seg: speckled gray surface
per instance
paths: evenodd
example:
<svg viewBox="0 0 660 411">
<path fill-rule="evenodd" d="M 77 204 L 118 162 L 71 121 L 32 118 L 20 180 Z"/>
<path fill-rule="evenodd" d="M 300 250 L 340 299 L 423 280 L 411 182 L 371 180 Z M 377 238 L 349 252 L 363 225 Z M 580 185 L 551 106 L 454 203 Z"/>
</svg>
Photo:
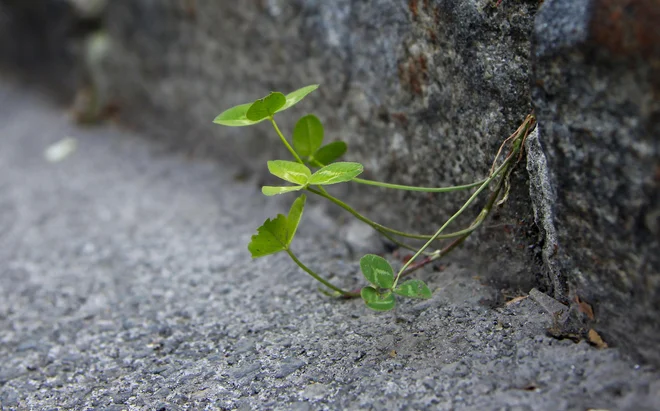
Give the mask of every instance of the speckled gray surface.
<svg viewBox="0 0 660 411">
<path fill-rule="evenodd" d="M 33 94 L 0 84 L 0 368 L 0 410 L 337 409 L 444 409 L 581 410 L 590 408 L 649 410 L 660 408 L 660 376 L 649 367 L 638 366 L 614 349 L 598 350 L 586 344 L 554 339 L 544 335 L 552 317 L 532 297 L 506 307 L 480 304 L 498 292 L 479 281 L 479 275 L 452 263 L 442 272 L 421 274 L 435 291 L 432 301 L 402 303 L 394 313 L 375 314 L 356 301 L 334 301 L 314 291 L 314 284 L 281 255 L 251 262 L 244 244 L 274 204 L 260 196 L 255 182 L 236 183 L 233 169 L 168 153 L 132 134 L 111 128 L 80 129 L 69 125 L 64 112 Z M 333 280 L 349 288 L 358 285 L 357 265 L 342 242 L 316 235 L 310 215 L 332 228 L 321 206 L 311 206 L 295 247 L 302 259 L 322 271 L 335 273 Z M 43 149 L 66 136 L 77 138 L 78 150 L 56 165 L 43 160 Z"/>
<path fill-rule="evenodd" d="M 436 186 L 471 182 L 484 176 L 500 143 L 533 108 L 539 121 L 538 136 L 528 156 L 527 173 L 522 166 L 514 172 L 508 202 L 463 246 L 479 252 L 464 262 L 502 287 L 537 287 L 563 301 L 575 301 L 575 294 L 592 305 L 597 314 L 593 325 L 609 340 L 647 362 L 659 365 L 660 261 L 657 254 L 660 222 L 659 112 L 660 4 L 655 0 L 543 0 L 371 0 L 270 0 L 266 1 L 192 0 L 45 0 L 37 3 L 20 0 L 0 0 L 0 65 L 66 95 L 76 93 L 80 118 L 96 117 L 107 108 L 124 123 L 194 156 L 234 162 L 263 174 L 263 156 L 289 158 L 267 125 L 237 129 L 217 127 L 210 122 L 224 108 L 262 96 L 269 90 L 288 91 L 306 84 L 321 83 L 321 88 L 278 120 L 286 135 L 299 114 L 313 111 L 325 122 L 327 139 L 347 139 L 350 159 L 365 163 L 365 177 L 394 182 Z M 428 233 L 463 203 L 462 194 L 422 195 L 349 186 L 350 200 L 383 223 Z M 74 10 L 72 4 L 107 4 L 94 16 Z M 343 232 L 360 243 L 362 233 L 348 226 Z M 476 213 L 476 209 L 465 212 L 463 226 Z M 88 104 L 95 95 L 100 105 Z"/>
</svg>

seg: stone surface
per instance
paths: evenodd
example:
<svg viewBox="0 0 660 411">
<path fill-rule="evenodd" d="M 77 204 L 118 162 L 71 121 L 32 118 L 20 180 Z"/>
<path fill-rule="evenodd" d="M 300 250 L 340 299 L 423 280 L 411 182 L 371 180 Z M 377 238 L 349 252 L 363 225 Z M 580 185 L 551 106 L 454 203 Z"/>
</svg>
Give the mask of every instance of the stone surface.
<svg viewBox="0 0 660 411">
<path fill-rule="evenodd" d="M 262 174 L 264 156 L 289 158 L 266 123 L 253 128 L 234 129 L 217 127 L 209 122 L 225 108 L 260 97 L 271 89 L 287 91 L 316 82 L 322 87 L 296 108 L 280 116 L 283 130 L 291 130 L 297 115 L 313 111 L 325 122 L 327 139 L 344 139 L 350 144 L 349 158 L 364 162 L 368 177 L 397 183 L 437 186 L 469 183 L 486 175 L 500 144 L 530 112 L 528 62 L 531 32 L 537 1 L 505 2 L 497 8 L 489 1 L 397 1 L 355 2 L 281 1 L 209 2 L 117 0 L 109 3 L 106 13 L 106 30 L 114 45 L 106 66 L 111 99 L 120 103 L 123 121 L 162 136 L 194 154 L 215 153 L 226 160 L 242 159 Z M 553 285 L 539 262 L 538 237 L 529 200 L 526 174 L 523 170 L 513 175 L 510 202 L 466 244 L 486 259 L 467 257 L 486 272 L 495 272 L 501 288 L 528 289 L 534 285 L 551 292 Z M 429 234 L 463 204 L 465 194 L 433 195 L 387 192 L 350 186 L 346 195 L 366 213 L 384 223 Z M 465 226 L 479 212 L 476 206 L 462 217 L 456 227 Z M 509 268 L 504 278 L 498 268 L 505 263 Z"/>
<path fill-rule="evenodd" d="M 628 2 L 609 0 L 595 0 L 588 7 L 581 2 L 554 0 L 547 2 L 537 16 L 534 38 L 534 103 L 539 122 L 539 136 L 546 155 L 554 192 L 543 201 L 552 205 L 554 221 L 542 223 L 556 233 L 555 249 L 549 260 L 571 284 L 571 289 L 596 307 L 596 321 L 608 336 L 653 361 L 660 362 L 658 316 L 660 312 L 660 164 L 660 31 L 657 22 L 660 17 L 660 3 L 653 1 Z"/>
<path fill-rule="evenodd" d="M 377 314 L 364 307 L 361 301 L 335 301 L 315 291 L 315 284 L 282 255 L 251 261 L 245 245 L 259 223 L 285 204 L 259 196 L 256 181 L 236 182 L 234 168 L 163 152 L 163 147 L 116 128 L 74 128 L 60 110 L 21 89 L 0 84 L 0 332 L 0 410 L 94 409 L 115 410 L 242 409 L 511 409 L 560 410 L 588 409 L 655 410 L 660 407 L 660 375 L 650 367 L 637 365 L 616 349 L 599 350 L 589 345 L 545 336 L 554 319 L 531 298 L 492 307 L 479 302 L 500 292 L 478 280 L 479 273 L 454 263 L 440 272 L 419 273 L 435 291 L 432 300 L 402 302 L 393 313 Z M 300 258 L 345 287 L 355 287 L 359 280 L 357 262 L 332 230 L 322 237 L 310 217 L 322 213 L 312 203 L 293 246 Z M 77 150 L 56 164 L 45 161 L 43 150 L 66 136 L 77 139 Z"/>
<path fill-rule="evenodd" d="M 105 102 L 117 107 L 123 124 L 145 131 L 194 156 L 244 164 L 261 175 L 265 156 L 287 158 L 266 123 L 254 128 L 226 129 L 210 124 L 222 109 L 262 96 L 271 89 L 288 91 L 309 83 L 322 83 L 321 89 L 302 104 L 282 116 L 281 127 L 290 131 L 297 115 L 313 111 L 325 121 L 328 139 L 341 138 L 350 142 L 350 158 L 364 162 L 368 177 L 395 182 L 437 186 L 471 182 L 486 175 L 498 146 L 534 107 L 540 120 L 539 132 L 530 137 L 526 170 L 521 166 L 512 177 L 509 199 L 467 243 L 458 261 L 470 266 L 497 287 L 510 293 L 536 288 L 576 308 L 575 295 L 595 307 L 597 328 L 612 342 L 657 363 L 659 299 L 658 224 L 658 53 L 657 2 L 650 0 L 623 2 L 617 0 L 529 1 L 443 0 L 311 1 L 112 0 L 103 12 L 103 55 L 80 69 Z M 364 212 L 384 223 L 430 233 L 466 199 L 459 194 L 439 196 L 382 192 L 349 185 L 342 197 L 350 198 Z M 475 207 L 460 223 L 466 223 L 477 212 Z"/>
<path fill-rule="evenodd" d="M 45 90 L 53 91 L 63 101 L 70 100 L 74 93 L 80 72 L 76 52 L 74 39 L 78 30 L 78 22 L 66 1 L 58 0 L 39 1 L 9 0 L 0 0 L 0 69 L 31 83 L 40 85 Z"/>
</svg>

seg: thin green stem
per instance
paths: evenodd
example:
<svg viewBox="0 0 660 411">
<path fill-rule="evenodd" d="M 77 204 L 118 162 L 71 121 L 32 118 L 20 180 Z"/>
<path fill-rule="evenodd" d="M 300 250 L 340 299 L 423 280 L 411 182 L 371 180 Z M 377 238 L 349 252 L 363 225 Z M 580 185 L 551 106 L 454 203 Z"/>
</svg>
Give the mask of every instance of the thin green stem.
<svg viewBox="0 0 660 411">
<path fill-rule="evenodd" d="M 433 237 L 433 235 L 415 234 L 401 231 L 393 229 L 373 221 L 362 215 L 354 209 L 344 202 L 332 196 L 326 192 L 319 192 L 321 191 L 307 187 L 308 191 L 325 198 L 349 212 L 359 220 L 367 224 L 389 239 L 392 238 L 386 234 L 392 234 L 408 238 L 422 240 L 427 240 Z M 435 240 L 450 239 L 459 237 L 465 234 L 466 230 L 462 230 L 438 236 Z M 404 247 L 416 252 L 417 249 L 406 246 Z"/>
<path fill-rule="evenodd" d="M 507 171 L 501 177 L 495 190 L 491 194 L 487 203 L 479 214 L 468 228 L 464 230 L 465 234 L 461 237 L 456 239 L 442 249 L 434 252 L 432 256 L 428 257 L 421 262 L 413 266 L 409 266 L 400 276 L 403 277 L 410 275 L 415 271 L 443 257 L 464 242 L 469 236 L 473 232 L 485 221 L 500 194 L 505 181 L 510 173 L 512 169 L 508 167 Z"/>
<path fill-rule="evenodd" d="M 355 297 L 357 293 L 346 291 L 334 285 L 316 273 L 305 265 L 294 255 L 290 249 L 285 250 L 292 260 L 303 270 L 315 279 L 320 282 L 325 286 L 330 289 L 339 293 L 345 297 Z"/>
<path fill-rule="evenodd" d="M 389 240 L 401 247 L 413 251 L 417 251 L 417 248 L 408 245 L 398 240 L 391 235 L 390 234 L 391 229 L 380 225 L 365 217 L 344 202 L 332 196 L 326 192 L 325 193 L 310 187 L 306 187 L 308 191 L 324 198 L 339 206 L 347 211 L 359 220 L 370 226 Z"/>
<path fill-rule="evenodd" d="M 354 178 L 351 182 L 385 188 L 396 189 L 400 190 L 421 192 L 438 193 L 460 191 L 480 186 L 486 180 L 482 180 L 471 184 L 455 186 L 434 188 L 426 187 L 420 187 L 387 183 L 364 179 L 358 178 Z"/>
<path fill-rule="evenodd" d="M 406 191 L 427 192 L 434 193 L 451 192 L 463 190 L 477 187 L 482 184 L 485 180 L 480 181 L 465 185 L 435 188 L 427 187 L 421 187 L 388 183 L 358 178 L 354 178 L 351 182 L 385 188 L 402 190 Z M 311 163 L 319 167 L 323 167 L 326 166 L 314 158 Z M 430 238 L 431 235 L 423 237 Z"/>
<path fill-rule="evenodd" d="M 433 253 L 432 257 L 428 257 L 422 262 L 413 266 L 404 267 L 397 277 L 404 277 L 432 262 L 437 260 L 450 252 L 466 240 L 469 235 L 480 226 L 489 214 L 500 195 L 502 188 L 507 186 L 513 167 L 509 164 L 501 175 L 496 188 L 491 194 L 485 206 L 470 226 L 465 231 L 465 235 L 455 240 L 444 248 Z M 536 119 L 534 115 L 530 114 L 526 118 L 523 124 L 511 136 L 507 138 L 498 151 L 495 161 L 496 161 L 506 143 L 512 141 L 512 148 L 504 163 L 508 163 L 518 154 L 518 158 L 514 166 L 520 161 L 526 139 L 535 126 Z M 507 194 L 505 193 L 504 199 L 499 202 L 505 201 Z M 491 176 L 495 176 L 494 172 Z"/>
<path fill-rule="evenodd" d="M 482 191 L 487 188 L 490 183 L 497 177 L 502 170 L 506 170 L 512 157 L 511 156 L 505 160 L 505 161 L 491 176 L 484 181 L 484 182 L 472 195 L 457 212 L 448 219 L 424 246 L 422 246 L 412 258 L 407 261 L 398 273 L 394 282 L 392 289 L 395 289 L 401 275 L 414 261 L 420 255 L 438 238 L 443 230 L 456 219 L 459 215 L 463 213 Z"/>
<path fill-rule="evenodd" d="M 303 160 L 300 157 L 291 146 L 280 130 L 276 123 L 273 116 L 272 118 L 272 116 L 268 118 L 271 122 L 275 130 L 284 144 L 290 152 L 293 155 L 297 162 L 304 164 Z"/>
</svg>

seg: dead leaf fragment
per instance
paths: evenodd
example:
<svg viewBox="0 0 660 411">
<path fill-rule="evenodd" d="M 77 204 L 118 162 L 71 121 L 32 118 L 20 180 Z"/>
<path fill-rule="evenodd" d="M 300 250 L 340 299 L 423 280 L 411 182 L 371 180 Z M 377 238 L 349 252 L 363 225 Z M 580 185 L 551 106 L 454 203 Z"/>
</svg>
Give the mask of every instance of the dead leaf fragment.
<svg viewBox="0 0 660 411">
<path fill-rule="evenodd" d="M 506 302 L 505 305 L 508 306 L 514 304 L 523 300 L 527 299 L 529 297 L 526 295 L 522 296 L 519 296 L 512 299 Z"/>
<path fill-rule="evenodd" d="M 576 293 L 574 300 L 578 306 L 578 310 L 586 315 L 590 320 L 594 320 L 595 316 L 592 308 L 591 305 L 585 302 L 580 300 L 579 296 Z"/>
<path fill-rule="evenodd" d="M 590 343 L 599 349 L 603 349 L 608 348 L 608 345 L 602 338 L 594 329 L 590 329 L 588 333 L 588 339 Z"/>
</svg>

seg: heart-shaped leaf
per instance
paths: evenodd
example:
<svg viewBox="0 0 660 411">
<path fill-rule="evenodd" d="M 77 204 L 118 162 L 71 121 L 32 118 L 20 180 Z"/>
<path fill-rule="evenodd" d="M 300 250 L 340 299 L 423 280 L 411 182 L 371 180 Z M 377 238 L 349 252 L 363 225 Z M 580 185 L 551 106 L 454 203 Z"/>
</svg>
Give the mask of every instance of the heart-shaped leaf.
<svg viewBox="0 0 660 411">
<path fill-rule="evenodd" d="M 300 156 L 307 157 L 313 154 L 318 150 L 322 143 L 324 135 L 324 130 L 321 121 L 315 116 L 310 114 L 303 117 L 296 123 L 293 134 L 293 146 Z"/>
<path fill-rule="evenodd" d="M 394 280 L 394 273 L 392 268 L 388 262 L 383 258 L 373 254 L 367 254 L 361 258 L 360 263 L 361 270 L 365 278 L 372 284 L 380 288 L 389 289 L 393 286 Z"/>
<path fill-rule="evenodd" d="M 286 102 L 284 106 L 277 111 L 282 111 L 287 109 L 298 103 L 310 93 L 317 89 L 320 85 L 311 85 L 299 89 L 286 95 Z"/>
<path fill-rule="evenodd" d="M 306 195 L 302 195 L 295 200 L 290 209 L 287 218 L 287 247 L 290 245 L 294 237 L 302 217 L 303 212 L 306 200 Z"/>
<path fill-rule="evenodd" d="M 282 160 L 267 161 L 267 163 L 269 172 L 274 175 L 286 181 L 302 186 L 306 186 L 311 176 L 311 170 L 306 166 L 300 163 Z"/>
<path fill-rule="evenodd" d="M 270 94 L 262 99 L 256 100 L 249 108 L 246 113 L 247 120 L 258 121 L 271 117 L 283 107 L 286 103 L 286 96 L 278 92 L 271 92 Z"/>
<path fill-rule="evenodd" d="M 377 290 L 372 287 L 364 287 L 361 291 L 361 296 L 367 306 L 372 309 L 378 311 L 388 311 L 395 307 L 395 299 L 393 294 L 389 291 L 383 294 L 379 293 Z"/>
<path fill-rule="evenodd" d="M 236 127 L 245 126 L 256 124 L 265 119 L 265 118 L 258 121 L 254 121 L 250 120 L 245 116 L 247 112 L 253 103 L 248 103 L 233 107 L 223 112 L 214 119 L 214 123 L 226 126 Z"/>
<path fill-rule="evenodd" d="M 226 126 L 247 126 L 256 124 L 279 112 L 287 109 L 299 102 L 307 95 L 318 88 L 318 85 L 311 85 L 297 90 L 285 96 L 280 93 L 272 93 L 268 96 L 251 103 L 242 104 L 231 108 L 223 112 L 214 119 L 214 123 Z M 284 97 L 284 103 L 281 104 L 282 100 L 281 97 Z M 275 97 L 270 97 L 274 94 L 278 95 Z M 262 102 L 255 106 L 258 101 Z"/>
<path fill-rule="evenodd" d="M 309 179 L 309 184 L 314 185 L 327 185 L 350 181 L 363 172 L 363 167 L 360 163 L 348 162 L 337 162 L 324 167 L 315 172 Z"/>
<path fill-rule="evenodd" d="M 287 216 L 280 214 L 274 219 L 267 219 L 262 226 L 257 229 L 257 234 L 252 236 L 251 241 L 248 246 L 248 250 L 251 252 L 252 258 L 256 258 L 287 250 L 294 237 L 302 217 L 303 212 L 306 199 L 306 195 L 302 195 L 294 201 Z"/>
<path fill-rule="evenodd" d="M 262 186 L 262 193 L 267 196 L 272 196 L 300 190 L 304 188 L 303 186 Z"/>
<path fill-rule="evenodd" d="M 257 258 L 276 253 L 285 250 L 287 246 L 287 219 L 284 215 L 280 214 L 274 220 L 268 219 L 257 230 L 257 234 L 252 236 L 251 241 L 248 246 L 248 250 L 251 252 L 252 258 Z"/>
<path fill-rule="evenodd" d="M 320 163 L 324 165 L 330 164 L 338 159 L 346 153 L 347 149 L 347 144 L 342 141 L 335 141 L 324 146 L 318 149 L 313 155 L 314 159 Z"/>
<path fill-rule="evenodd" d="M 394 291 L 396 294 L 407 297 L 414 298 L 428 299 L 432 297 L 432 292 L 424 282 L 420 280 L 416 280 L 412 279 L 404 282 L 398 286 Z"/>
</svg>

